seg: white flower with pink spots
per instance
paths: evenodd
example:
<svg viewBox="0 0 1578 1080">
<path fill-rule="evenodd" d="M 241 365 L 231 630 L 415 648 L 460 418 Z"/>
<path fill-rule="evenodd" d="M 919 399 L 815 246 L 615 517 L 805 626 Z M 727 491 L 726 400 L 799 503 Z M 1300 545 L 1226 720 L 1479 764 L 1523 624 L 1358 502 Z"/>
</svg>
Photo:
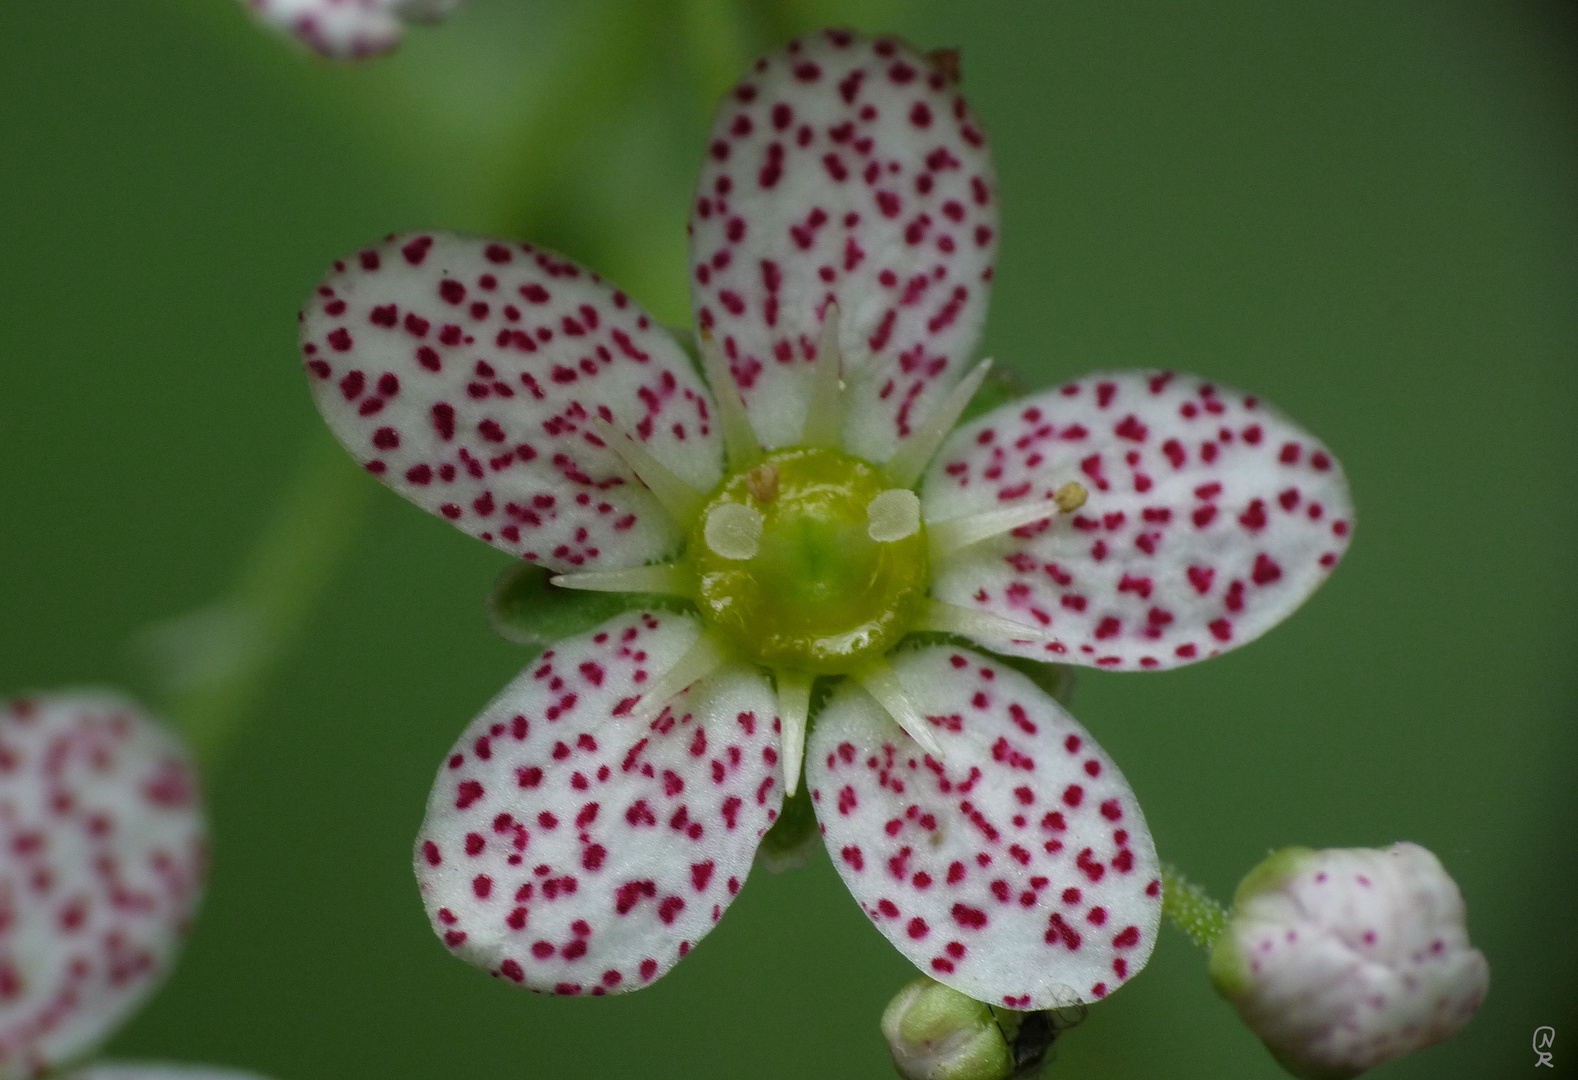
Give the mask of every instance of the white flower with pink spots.
<svg viewBox="0 0 1578 1080">
<path fill-rule="evenodd" d="M 206 831 L 196 777 L 185 749 L 132 702 L 108 692 L 79 692 L 0 700 L 0 1077 L 42 1076 L 92 1050 L 151 994 L 169 970 L 198 902 L 207 866 Z M 77 1075 L 83 1078 L 188 1076 L 195 1080 L 247 1080 L 239 1074 L 135 1065 L 112 1069 L 101 1065 Z"/>
<path fill-rule="evenodd" d="M 1025 674 L 970 647 L 898 642 L 910 631 L 944 632 L 1005 655 L 1133 670 L 1172 668 L 1248 642 L 1291 612 L 1327 575 L 1347 544 L 1352 514 L 1340 468 L 1320 443 L 1256 397 L 1179 374 L 1115 371 L 1044 390 L 950 432 L 985 371 L 968 367 L 985 316 L 998 236 L 996 186 L 987 142 L 945 65 L 895 40 L 826 30 L 762 59 L 721 103 L 690 218 L 692 293 L 705 378 L 675 341 L 625 294 L 568 260 L 528 244 L 427 232 L 392 236 L 337 264 L 302 312 L 301 342 L 312 391 L 328 424 L 366 470 L 415 503 L 574 588 L 678 594 L 695 608 L 634 611 L 546 651 L 472 722 L 440 770 L 417 846 L 416 872 L 433 925 L 452 951 L 498 976 L 541 991 L 593 995 L 637 989 L 666 972 L 708 932 L 744 884 L 758 843 L 804 775 L 833 863 L 876 926 L 927 974 L 978 999 L 1030 1010 L 1101 998 L 1137 973 L 1153 949 L 1161 907 L 1157 854 L 1132 790 L 1089 734 Z M 786 630 L 823 617 L 822 578 L 761 570 L 820 561 L 871 575 L 825 593 L 825 611 L 853 613 L 847 634 Z M 828 530 L 797 546 L 795 527 L 821 498 Z M 817 716 L 808 717 L 814 676 L 831 682 Z"/>
<path fill-rule="evenodd" d="M 439 21 L 465 0 L 243 0 L 260 19 L 295 37 L 304 45 L 324 56 L 336 59 L 363 59 L 389 52 L 399 44 L 407 23 L 430 23 Z"/>
</svg>

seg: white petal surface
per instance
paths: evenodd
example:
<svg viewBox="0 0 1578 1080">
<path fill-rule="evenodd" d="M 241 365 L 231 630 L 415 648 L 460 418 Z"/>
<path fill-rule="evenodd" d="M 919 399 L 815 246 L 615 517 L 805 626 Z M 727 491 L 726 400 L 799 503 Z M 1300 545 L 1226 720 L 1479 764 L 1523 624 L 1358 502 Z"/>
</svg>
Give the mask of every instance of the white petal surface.
<svg viewBox="0 0 1578 1080">
<path fill-rule="evenodd" d="M 258 1074 L 210 1066 L 167 1063 L 133 1063 L 103 1062 L 70 1074 L 66 1080 L 266 1080 Z"/>
<path fill-rule="evenodd" d="M 1097 374 L 1004 406 L 954 432 L 929 470 L 921 495 L 927 521 L 943 520 L 1049 498 L 1063 484 L 1079 481 L 1090 494 L 1083 508 L 1050 524 L 1025 527 L 965 549 L 934 569 L 934 597 L 1051 630 L 1055 643 L 1024 643 L 1007 650 L 1035 658 L 1121 669 L 1163 669 L 1210 657 L 1255 639 L 1295 610 L 1328 576 L 1350 542 L 1353 506 L 1340 465 L 1323 444 L 1262 400 L 1191 376 L 1138 371 Z"/>
<path fill-rule="evenodd" d="M 1142 968 L 1154 947 L 1161 908 L 1160 873 L 1152 839 L 1133 793 L 1111 760 L 1079 724 L 1023 675 L 968 651 L 934 646 L 893 657 L 893 668 L 909 696 L 927 717 L 946 758 L 940 763 L 926 756 L 852 680 L 842 685 L 817 718 L 806 757 L 806 776 L 831 858 L 846 884 L 881 932 L 925 974 L 976 999 L 1027 1011 L 1102 998 Z"/>
<path fill-rule="evenodd" d="M 132 703 L 112 694 L 88 692 L 17 699 L 0 706 L 0 1075 L 32 1076 L 91 1048 L 134 1010 L 161 980 L 176 953 L 198 899 L 206 865 L 205 829 L 195 776 L 185 750 Z"/>
<path fill-rule="evenodd" d="M 662 975 L 708 932 L 745 882 L 760 838 L 779 813 L 783 786 L 776 747 L 778 723 L 769 682 L 758 673 L 725 668 L 678 697 L 650 723 L 629 719 L 636 698 L 682 656 L 699 635 L 699 624 L 683 616 L 638 613 L 611 620 L 592 633 L 564 641 L 525 671 L 469 726 L 437 778 L 416 847 L 415 866 L 426 909 L 436 931 L 455 954 L 494 974 L 541 992 L 596 995 L 638 989 Z"/>
<path fill-rule="evenodd" d="M 357 59 L 378 55 L 392 50 L 401 40 L 406 22 L 436 22 L 461 4 L 464 0 L 244 0 L 260 18 L 293 35 L 303 44 L 324 56 L 339 59 Z"/>
<path fill-rule="evenodd" d="M 649 492 L 590 426 L 597 416 L 619 426 L 680 477 L 705 492 L 721 477 L 722 451 L 706 389 L 673 339 L 622 293 L 576 265 L 532 246 L 440 233 L 396 235 L 336 265 L 302 312 L 301 343 L 314 399 L 331 429 L 357 460 L 400 495 L 500 549 L 558 570 L 624 568 L 677 548 L 680 534 Z"/>
<path fill-rule="evenodd" d="M 964 372 L 986 314 L 998 229 L 994 171 L 982 131 L 957 90 L 927 58 L 901 41 L 830 30 L 806 35 L 760 61 L 719 106 L 691 217 L 692 294 L 698 325 L 710 328 L 728 356 L 760 439 L 770 448 L 797 440 L 808 408 L 807 361 L 814 356 L 826 301 L 835 299 L 841 312 L 840 341 L 852 385 L 843 434 L 846 448 L 870 461 L 883 462 Z"/>
</svg>

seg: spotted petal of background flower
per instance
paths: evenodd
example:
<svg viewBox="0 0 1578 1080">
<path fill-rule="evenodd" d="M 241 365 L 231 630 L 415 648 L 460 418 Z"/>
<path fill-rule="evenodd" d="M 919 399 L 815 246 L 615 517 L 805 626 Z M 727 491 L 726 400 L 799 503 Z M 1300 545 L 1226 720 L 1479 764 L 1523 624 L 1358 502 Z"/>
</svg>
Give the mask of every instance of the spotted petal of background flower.
<svg viewBox="0 0 1578 1080">
<path fill-rule="evenodd" d="M 676 699 L 654 719 L 637 719 L 631 711 L 639 694 L 683 655 L 701 633 L 699 622 L 684 616 L 634 612 L 545 652 L 471 723 L 439 773 L 416 845 L 415 868 L 432 926 L 453 953 L 493 974 L 544 992 L 597 995 L 641 988 L 666 972 L 711 930 L 747 878 L 756 848 L 780 809 L 783 787 L 777 753 L 778 725 L 771 685 L 759 672 L 726 669 Z"/>
<path fill-rule="evenodd" d="M 945 754 L 941 763 L 927 756 L 855 683 L 842 683 L 817 719 L 806 757 L 806 777 L 833 864 L 864 910 L 895 947 L 931 977 L 978 1000 L 1022 1010 L 1044 1009 L 1102 998 L 1142 969 L 1155 945 L 1161 910 L 1160 872 L 1152 838 L 1133 792 L 1110 758 L 1075 720 L 1025 676 L 972 652 L 932 646 L 893 657 L 894 672 L 929 722 Z"/>
<path fill-rule="evenodd" d="M 1077 480 L 1090 496 L 1073 518 L 1032 525 L 963 550 L 934 570 L 934 596 L 1050 630 L 1057 642 L 1016 644 L 1005 650 L 1029 657 L 1121 669 L 1163 669 L 1209 657 L 1254 640 L 1292 612 L 1325 580 L 1348 546 L 1354 511 L 1344 475 L 1334 456 L 1315 438 L 1259 398 L 1191 376 L 1137 371 L 1093 375 L 1001 407 L 954 432 L 933 462 L 921 491 L 928 522 L 1051 497 L 1059 486 Z"/>
<path fill-rule="evenodd" d="M 302 312 L 300 341 L 314 398 L 326 422 L 359 463 L 403 497 L 508 553 L 559 570 L 633 567 L 677 548 L 681 535 L 651 494 L 589 426 L 595 416 L 616 423 L 681 478 L 704 492 L 719 482 L 724 457 L 708 391 L 673 338 L 624 294 L 567 260 L 529 245 L 441 233 L 395 235 L 336 265 Z"/>
<path fill-rule="evenodd" d="M 196 779 L 186 751 L 133 703 L 109 693 L 80 692 L 15 699 L 0 708 L 0 1013 L 0 1075 L 32 1076 L 86 1052 L 141 1003 L 168 971 L 199 897 L 206 866 L 205 830 Z"/>
<path fill-rule="evenodd" d="M 294 36 L 303 44 L 324 56 L 337 59 L 361 59 L 385 53 L 399 45 L 407 22 L 424 23 L 437 22 L 465 0 L 243 0 L 261 19 Z"/>
<path fill-rule="evenodd" d="M 166 1063 L 128 1063 L 108 1062 L 96 1064 L 86 1069 L 71 1073 L 65 1080 L 266 1080 L 257 1074 L 209 1066 Z"/>
<path fill-rule="evenodd" d="M 965 372 L 986 315 L 998 232 L 995 174 L 982 130 L 944 68 L 899 40 L 828 29 L 803 36 L 765 58 L 723 99 L 714 122 L 691 216 L 692 297 L 697 325 L 712 330 L 729 359 L 758 436 L 769 449 L 798 438 L 807 410 L 806 380 L 827 300 L 836 300 L 842 316 L 842 355 L 856 362 L 842 440 L 851 453 L 882 463 Z"/>
</svg>

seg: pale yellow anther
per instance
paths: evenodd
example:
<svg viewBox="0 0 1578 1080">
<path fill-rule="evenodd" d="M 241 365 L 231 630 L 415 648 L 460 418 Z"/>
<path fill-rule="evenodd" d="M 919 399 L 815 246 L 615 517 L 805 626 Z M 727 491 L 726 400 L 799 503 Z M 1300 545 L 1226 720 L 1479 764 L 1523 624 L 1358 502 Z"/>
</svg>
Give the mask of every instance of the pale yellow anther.
<svg viewBox="0 0 1578 1080">
<path fill-rule="evenodd" d="M 867 531 L 871 540 L 881 543 L 893 542 L 913 536 L 920 527 L 920 504 L 915 492 L 902 488 L 884 490 L 867 505 Z"/>
<path fill-rule="evenodd" d="M 761 503 L 770 503 L 777 498 L 779 483 L 779 471 L 773 463 L 769 462 L 750 469 L 746 477 L 746 486 L 751 496 Z"/>
<path fill-rule="evenodd" d="M 764 522 L 762 515 L 750 507 L 739 503 L 722 503 L 708 513 L 704 527 L 704 539 L 709 549 L 723 558 L 733 560 L 748 560 L 754 558 L 759 551 Z"/>
<path fill-rule="evenodd" d="M 1069 482 L 1055 490 L 1053 500 L 1061 512 L 1068 513 L 1073 512 L 1084 505 L 1088 497 L 1088 492 L 1079 482 Z"/>
</svg>

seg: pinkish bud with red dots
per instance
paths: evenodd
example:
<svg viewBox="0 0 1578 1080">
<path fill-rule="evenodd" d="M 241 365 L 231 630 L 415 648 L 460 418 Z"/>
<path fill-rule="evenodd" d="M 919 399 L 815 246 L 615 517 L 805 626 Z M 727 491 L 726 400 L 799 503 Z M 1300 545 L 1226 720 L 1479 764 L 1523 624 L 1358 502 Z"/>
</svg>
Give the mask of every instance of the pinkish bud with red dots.
<svg viewBox="0 0 1578 1080">
<path fill-rule="evenodd" d="M 441 20 L 464 0 L 244 0 L 261 19 L 287 32 L 321 55 L 335 59 L 362 59 L 388 52 L 398 46 L 408 22 L 429 23 Z"/>
<path fill-rule="evenodd" d="M 1284 849 L 1252 870 L 1238 888 L 1228 926 L 1212 950 L 1212 981 L 1288 1071 L 1307 1080 L 1338 1080 L 1449 1038 L 1470 1020 L 1486 994 L 1489 974 L 1486 958 L 1469 944 L 1462 894 L 1433 854 L 1416 844 L 1398 843 L 1386 849 Z"/>
<path fill-rule="evenodd" d="M 34 1077 L 81 1055 L 104 1038 L 148 996 L 168 971 L 197 902 L 206 868 L 205 828 L 195 775 L 185 750 L 129 700 L 99 691 L 0 701 L 0 1077 Z"/>
<path fill-rule="evenodd" d="M 1007 1042 L 987 1005 L 923 976 L 904 987 L 885 1008 L 880 1026 L 889 1048 L 897 1072 L 908 1080 L 1002 1080 L 1013 1072 L 1014 1064 Z"/>
</svg>

